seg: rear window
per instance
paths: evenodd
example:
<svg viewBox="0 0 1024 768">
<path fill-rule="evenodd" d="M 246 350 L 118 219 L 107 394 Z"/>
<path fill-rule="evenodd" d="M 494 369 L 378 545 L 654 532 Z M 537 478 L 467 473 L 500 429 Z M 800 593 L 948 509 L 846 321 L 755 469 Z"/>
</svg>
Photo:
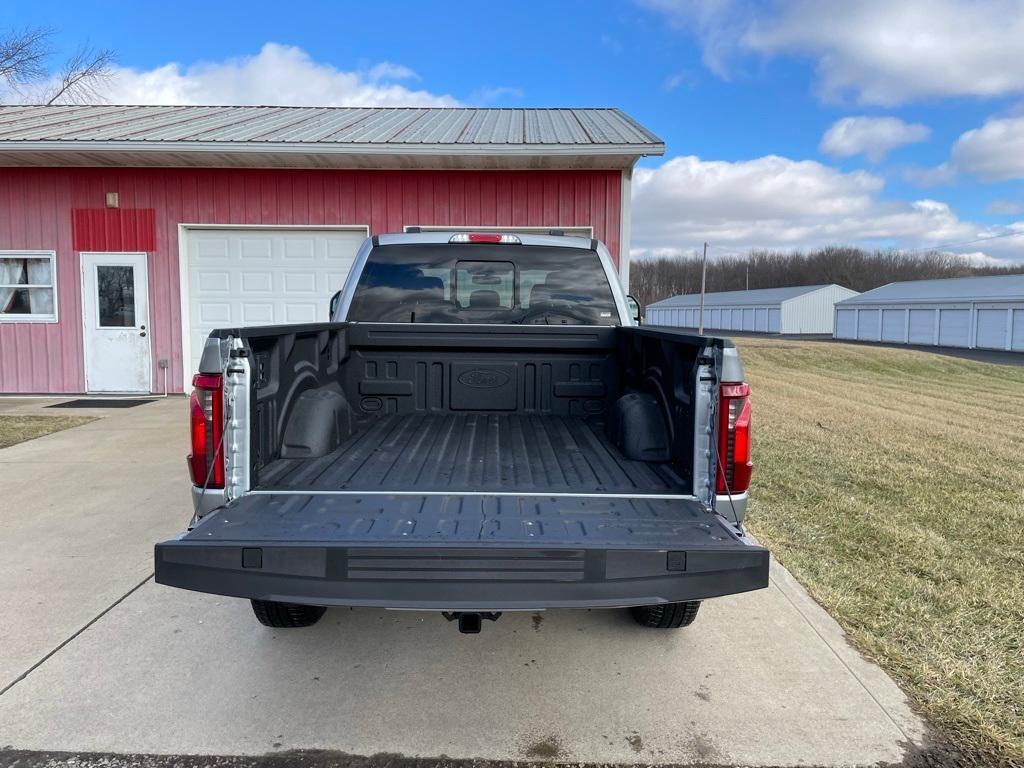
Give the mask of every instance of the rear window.
<svg viewBox="0 0 1024 768">
<path fill-rule="evenodd" d="M 472 244 L 380 245 L 371 251 L 356 288 L 347 318 L 356 321 L 433 323 L 592 325 L 618 325 L 613 295 L 600 260 L 594 250 L 539 246 Z"/>
</svg>

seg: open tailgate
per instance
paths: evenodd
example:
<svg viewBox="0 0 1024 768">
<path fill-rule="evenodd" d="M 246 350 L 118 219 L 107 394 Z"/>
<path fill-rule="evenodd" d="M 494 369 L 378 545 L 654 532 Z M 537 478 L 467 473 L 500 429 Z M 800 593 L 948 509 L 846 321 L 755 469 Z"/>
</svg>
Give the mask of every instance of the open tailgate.
<svg viewBox="0 0 1024 768">
<path fill-rule="evenodd" d="M 487 611 L 565 607 L 614 607 L 694 600 L 767 587 L 769 551 L 741 536 L 725 521 L 690 498 L 550 495 L 253 492 L 207 515 L 189 532 L 155 546 L 156 582 L 202 592 L 295 603 L 471 611 Z"/>
</svg>

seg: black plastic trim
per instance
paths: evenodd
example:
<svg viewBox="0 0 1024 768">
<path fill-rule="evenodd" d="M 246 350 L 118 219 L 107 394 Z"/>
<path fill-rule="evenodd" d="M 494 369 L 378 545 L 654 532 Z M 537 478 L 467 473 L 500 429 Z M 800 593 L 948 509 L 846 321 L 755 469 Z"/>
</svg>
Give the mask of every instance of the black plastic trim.
<svg viewBox="0 0 1024 768">
<path fill-rule="evenodd" d="M 702 548 L 671 554 L 663 550 L 631 550 L 519 548 L 481 549 L 382 547 L 257 542 L 263 568 L 244 567 L 254 562 L 253 543 L 219 544 L 173 540 L 155 545 L 155 581 L 160 584 L 219 595 L 313 605 L 473 611 L 530 610 L 549 608 L 609 608 L 698 600 L 759 589 L 768 586 L 768 551 L 753 545 L 715 549 Z M 672 570 L 684 561 L 686 571 Z"/>
</svg>

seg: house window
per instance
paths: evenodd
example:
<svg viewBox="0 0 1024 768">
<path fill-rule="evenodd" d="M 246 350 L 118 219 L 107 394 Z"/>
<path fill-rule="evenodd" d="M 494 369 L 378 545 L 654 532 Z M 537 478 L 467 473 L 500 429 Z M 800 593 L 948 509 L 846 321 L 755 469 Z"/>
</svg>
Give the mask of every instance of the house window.
<svg viewBox="0 0 1024 768">
<path fill-rule="evenodd" d="M 55 288 L 56 284 L 55 253 L 51 251 L 0 251 L 0 322 L 55 322 L 57 318 Z"/>
</svg>

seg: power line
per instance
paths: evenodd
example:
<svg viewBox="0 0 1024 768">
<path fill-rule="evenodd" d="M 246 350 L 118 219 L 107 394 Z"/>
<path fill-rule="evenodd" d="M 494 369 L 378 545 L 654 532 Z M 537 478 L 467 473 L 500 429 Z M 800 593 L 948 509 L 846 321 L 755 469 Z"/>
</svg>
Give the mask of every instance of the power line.
<svg viewBox="0 0 1024 768">
<path fill-rule="evenodd" d="M 998 239 L 1024 235 L 1024 230 L 1020 231 L 1010 232 L 958 243 L 949 243 L 913 249 L 897 249 L 901 252 L 906 253 L 912 253 L 932 251 L 966 246 Z"/>
</svg>

